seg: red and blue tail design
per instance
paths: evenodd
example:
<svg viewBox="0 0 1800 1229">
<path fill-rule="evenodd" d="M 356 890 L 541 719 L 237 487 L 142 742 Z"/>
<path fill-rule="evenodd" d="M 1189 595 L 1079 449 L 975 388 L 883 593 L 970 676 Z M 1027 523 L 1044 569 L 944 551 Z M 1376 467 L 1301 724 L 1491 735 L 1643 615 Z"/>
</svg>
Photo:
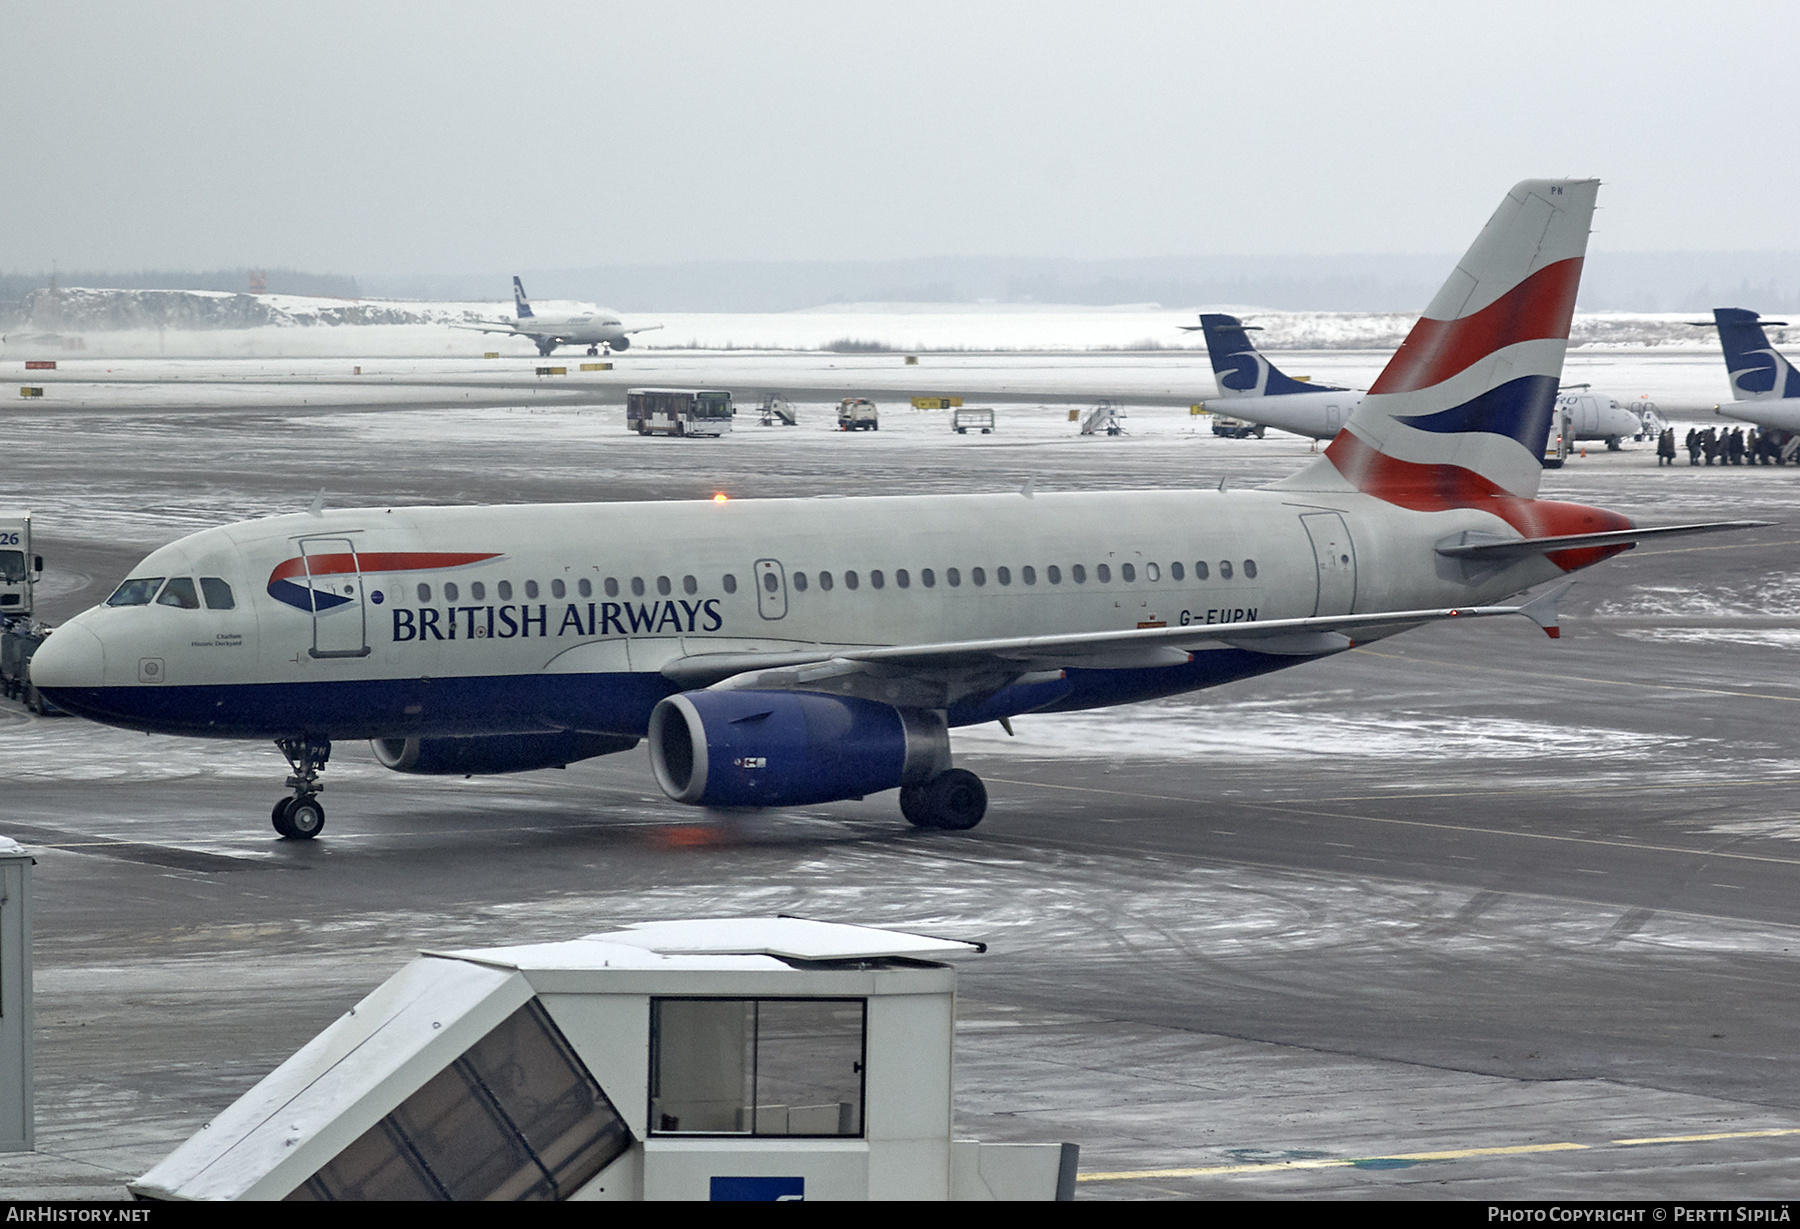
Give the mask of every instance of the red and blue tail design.
<svg viewBox="0 0 1800 1229">
<path fill-rule="evenodd" d="M 1597 190 L 1596 180 L 1533 180 L 1515 185 L 1320 461 L 1276 487 L 1303 490 L 1357 490 L 1400 505 L 1424 510 L 1466 505 L 1497 497 L 1532 499 L 1537 492 Z"/>
</svg>

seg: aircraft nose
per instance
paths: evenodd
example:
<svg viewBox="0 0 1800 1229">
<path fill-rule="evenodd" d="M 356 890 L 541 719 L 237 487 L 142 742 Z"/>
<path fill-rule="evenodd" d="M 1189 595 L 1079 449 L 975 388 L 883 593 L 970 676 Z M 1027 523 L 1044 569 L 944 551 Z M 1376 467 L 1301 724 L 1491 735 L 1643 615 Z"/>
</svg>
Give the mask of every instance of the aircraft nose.
<svg viewBox="0 0 1800 1229">
<path fill-rule="evenodd" d="M 36 651 L 29 666 L 32 684 L 46 692 L 67 688 L 99 688 L 104 682 L 105 655 L 103 642 L 91 631 L 77 623 L 69 623 L 55 630 Z"/>
</svg>

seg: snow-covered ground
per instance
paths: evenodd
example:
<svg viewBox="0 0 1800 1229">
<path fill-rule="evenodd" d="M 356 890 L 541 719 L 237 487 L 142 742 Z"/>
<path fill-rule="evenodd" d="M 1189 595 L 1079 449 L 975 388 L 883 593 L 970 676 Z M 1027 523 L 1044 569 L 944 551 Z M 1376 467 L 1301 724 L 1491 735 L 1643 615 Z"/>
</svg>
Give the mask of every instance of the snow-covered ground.
<svg viewBox="0 0 1800 1229">
<path fill-rule="evenodd" d="M 490 349 L 514 356 L 535 354 L 530 340 L 472 331 L 454 326 L 513 316 L 511 303 L 427 302 L 321 299 L 287 295 L 238 296 L 221 292 L 103 292 L 68 290 L 61 324 L 42 311 L 33 324 L 12 327 L 0 341 L 0 357 L 344 357 L 477 355 Z M 1198 335 L 1181 329 L 1196 322 L 1197 309 L 1139 305 L 1108 307 L 1013 304 L 860 303 L 774 313 L 625 313 L 627 326 L 662 326 L 637 338 L 633 346 L 649 350 L 956 352 L 1203 349 Z M 1410 313 L 1293 312 L 1230 305 L 1220 308 L 1255 321 L 1259 345 L 1271 350 L 1382 350 L 1396 348 L 1416 318 Z M 1610 313 L 1576 314 L 1572 338 L 1576 346 L 1702 349 L 1717 345 L 1711 331 L 1693 327 L 1694 313 Z M 540 315 L 566 311 L 580 304 L 538 303 Z"/>
</svg>

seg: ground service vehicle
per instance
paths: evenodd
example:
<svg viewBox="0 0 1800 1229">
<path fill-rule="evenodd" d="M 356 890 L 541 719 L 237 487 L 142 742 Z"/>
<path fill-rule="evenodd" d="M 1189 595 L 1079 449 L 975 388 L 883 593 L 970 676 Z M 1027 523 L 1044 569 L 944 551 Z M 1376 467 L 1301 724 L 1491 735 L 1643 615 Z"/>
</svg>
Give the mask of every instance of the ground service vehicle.
<svg viewBox="0 0 1800 1229">
<path fill-rule="evenodd" d="M 837 413 L 838 429 L 842 431 L 867 430 L 879 430 L 879 414 L 875 404 L 865 398 L 845 398 L 840 402 Z"/>
<path fill-rule="evenodd" d="M 627 427 L 642 435 L 719 436 L 730 431 L 733 413 L 731 395 L 728 391 L 716 390 L 642 388 L 627 390 Z"/>
<path fill-rule="evenodd" d="M 952 427 L 957 434 L 965 434 L 972 429 L 977 429 L 983 434 L 993 433 L 995 418 L 993 409 L 959 409 L 953 412 Z"/>
<path fill-rule="evenodd" d="M 1249 438 L 1263 438 L 1265 431 L 1264 425 L 1226 416 L 1215 412 L 1212 419 L 1212 433 L 1217 436 L 1236 439 Z"/>
</svg>

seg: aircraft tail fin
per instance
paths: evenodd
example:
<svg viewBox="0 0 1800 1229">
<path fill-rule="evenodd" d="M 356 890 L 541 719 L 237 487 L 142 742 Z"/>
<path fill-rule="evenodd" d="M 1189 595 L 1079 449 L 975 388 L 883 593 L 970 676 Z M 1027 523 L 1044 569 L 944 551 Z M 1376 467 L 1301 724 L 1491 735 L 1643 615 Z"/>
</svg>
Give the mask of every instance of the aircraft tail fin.
<svg viewBox="0 0 1800 1229">
<path fill-rule="evenodd" d="M 1340 387 L 1297 380 L 1284 374 L 1262 355 L 1247 334 L 1258 326 L 1247 326 L 1237 317 L 1226 314 L 1201 313 L 1198 328 L 1203 334 L 1221 397 L 1230 398 L 1272 396 L 1321 391 L 1343 391 Z"/>
<path fill-rule="evenodd" d="M 516 313 L 519 318 L 524 319 L 533 317 L 534 313 L 520 279 L 516 274 L 513 279 Z"/>
<path fill-rule="evenodd" d="M 1598 180 L 1530 180 L 1511 190 L 1321 459 L 1276 487 L 1301 490 L 1358 490 L 1404 506 L 1429 510 L 1462 505 L 1497 496 L 1532 499 L 1537 493 L 1598 187 Z"/>
<path fill-rule="evenodd" d="M 1738 308 L 1715 308 L 1713 312 L 1727 366 L 1734 400 L 1759 400 L 1800 397 L 1800 374 L 1769 342 L 1764 329 L 1764 323 L 1756 312 Z"/>
</svg>

